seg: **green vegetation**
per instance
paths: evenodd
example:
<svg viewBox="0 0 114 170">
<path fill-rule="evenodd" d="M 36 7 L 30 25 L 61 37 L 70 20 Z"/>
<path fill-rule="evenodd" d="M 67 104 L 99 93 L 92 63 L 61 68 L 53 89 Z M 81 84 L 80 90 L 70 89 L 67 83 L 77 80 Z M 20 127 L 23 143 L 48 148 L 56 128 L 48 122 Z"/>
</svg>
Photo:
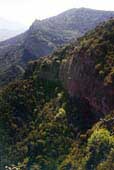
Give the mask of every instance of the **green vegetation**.
<svg viewBox="0 0 114 170">
<path fill-rule="evenodd" d="M 26 67 L 29 61 L 38 59 L 40 57 L 49 55 L 59 46 L 69 43 L 75 40 L 79 37 L 83 35 L 90 30 L 94 28 L 100 23 L 107 20 L 112 17 L 114 17 L 114 12 L 106 11 L 102 11 L 85 8 L 81 8 L 77 9 L 73 9 L 66 11 L 63 13 L 59 15 L 55 16 L 51 18 L 45 19 L 43 21 L 35 20 L 28 30 L 24 33 L 5 41 L 0 43 L 0 86 L 8 83 L 18 78 L 18 79 L 23 75 L 23 71 Z M 112 35 L 113 37 L 113 33 L 108 35 L 111 37 Z M 86 44 L 86 39 L 85 42 Z"/>
<path fill-rule="evenodd" d="M 109 134 L 111 133 L 107 130 L 98 128 L 98 130 L 94 131 L 91 128 L 94 123 L 94 119 L 95 113 L 90 112 L 90 116 L 89 120 L 85 119 L 84 118 L 85 102 L 75 99 L 71 102 L 70 98 L 66 91 L 63 89 L 61 84 L 59 81 L 45 80 L 40 79 L 35 75 L 38 74 L 37 69 L 33 71 L 33 77 L 30 73 L 30 78 L 16 82 L 4 88 L 3 92 L 1 93 L 0 108 L 1 114 L 0 119 L 4 125 L 5 132 L 9 141 L 5 147 L 7 151 L 6 153 L 8 161 L 7 163 L 9 166 L 13 164 L 20 168 L 20 170 L 25 170 L 30 168 L 32 170 L 36 169 L 45 170 L 68 170 L 73 169 L 92 170 L 98 166 L 99 170 L 106 164 L 108 166 L 112 166 L 113 162 L 114 136 Z M 80 110 L 83 106 L 84 110 Z M 111 161 L 109 165 L 109 160 L 113 160 Z M 6 163 L 4 161 L 4 166 Z M 40 77 L 40 70 L 39 75 Z"/>
<path fill-rule="evenodd" d="M 105 129 L 101 129 L 94 131 L 90 138 L 88 140 L 87 148 L 88 154 L 86 162 L 86 169 L 91 170 L 96 168 L 101 163 L 105 160 L 107 159 L 107 157 L 110 153 L 114 147 L 114 136 L 111 136 L 109 131 Z"/>
<path fill-rule="evenodd" d="M 113 48 L 114 42 L 113 38 L 114 34 L 114 29 L 113 24 L 114 26 L 114 21 L 113 19 L 99 26 L 97 26 L 95 30 L 88 33 L 83 37 L 80 40 L 80 44 L 78 52 L 79 51 L 81 50 L 83 52 L 85 49 L 85 55 L 86 55 L 94 60 L 95 64 L 96 75 L 96 79 L 99 74 L 99 77 L 103 80 L 105 85 L 110 85 L 113 83 L 114 71 L 114 52 Z"/>
<path fill-rule="evenodd" d="M 76 63 L 76 58 L 70 58 L 76 55 L 83 59 L 87 55 L 94 63 L 94 67 L 92 67 L 97 80 L 103 83 L 102 84 L 106 83 L 110 80 L 112 86 L 114 82 L 113 79 L 113 43 L 113 38 L 112 40 L 114 20 L 110 20 L 110 21 L 97 28 L 79 40 L 79 44 L 75 43 L 61 48 L 54 52 L 52 56 L 41 58 L 39 60 L 29 63 L 28 67 L 24 75 L 23 79 L 14 82 L 2 88 L 0 92 L 0 151 L 2 154 L 1 170 L 4 170 L 4 166 L 6 165 L 10 167 L 15 166 L 20 170 L 106 170 L 104 169 L 113 170 L 114 164 L 114 113 L 112 109 L 113 101 L 110 102 L 110 112 L 104 114 L 96 109 L 95 105 L 91 105 L 91 104 L 86 96 L 81 97 L 77 95 L 71 96 L 67 88 L 67 79 L 73 79 L 69 75 L 68 69 L 64 70 L 66 65 L 72 75 L 74 70 L 70 70 L 69 65 L 69 60 L 72 59 L 71 68 L 74 68 Z M 83 75 L 79 73 L 79 78 L 83 81 Z M 87 71 L 84 66 L 85 72 L 82 73 L 87 77 Z M 91 70 L 89 70 L 89 75 L 91 80 Z M 84 89 L 86 85 L 86 81 L 83 87 Z M 99 95 L 99 90 L 96 94 Z M 111 30 L 111 37 L 109 30 Z M 106 94 L 108 97 L 108 90 Z M 89 83 L 94 83 L 90 81 Z M 87 66 L 91 66 L 91 64 Z M 98 86 L 96 88 L 97 91 Z"/>
</svg>

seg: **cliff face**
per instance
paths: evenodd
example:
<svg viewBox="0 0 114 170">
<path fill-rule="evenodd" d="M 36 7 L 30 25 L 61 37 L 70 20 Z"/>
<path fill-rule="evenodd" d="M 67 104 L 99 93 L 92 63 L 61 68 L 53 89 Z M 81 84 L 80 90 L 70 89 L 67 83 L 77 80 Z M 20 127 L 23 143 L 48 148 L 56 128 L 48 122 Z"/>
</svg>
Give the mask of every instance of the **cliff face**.
<svg viewBox="0 0 114 170">
<path fill-rule="evenodd" d="M 36 20 L 32 25 L 29 30 L 22 34 L 13 38 L 0 43 L 0 79 L 1 79 L 0 84 L 4 84 L 8 82 L 2 79 L 2 78 L 5 74 L 7 78 L 8 77 L 11 76 L 11 80 L 14 79 L 14 78 L 17 72 L 17 77 L 23 73 L 21 73 L 16 66 L 17 65 L 21 66 L 21 67 L 25 68 L 28 61 L 33 60 L 35 60 L 40 57 L 50 55 L 54 49 L 55 49 L 59 46 L 70 42 L 85 34 L 88 31 L 94 28 L 100 23 L 112 17 L 114 17 L 114 12 L 106 11 L 102 11 L 83 8 L 79 8 L 81 9 L 72 9 L 65 12 L 57 16 L 43 20 L 42 21 Z M 11 71 L 12 67 L 12 66 L 17 68 L 18 71 L 15 73 L 15 75 L 10 75 L 9 69 Z"/>
<path fill-rule="evenodd" d="M 96 28 L 95 31 L 90 32 L 90 33 L 85 35 L 85 37 L 81 38 L 78 45 L 72 45 L 73 50 L 66 62 L 63 62 L 60 71 L 60 77 L 68 91 L 71 96 L 78 96 L 81 98 L 87 99 L 92 106 L 98 111 L 103 112 L 104 114 L 114 109 L 113 100 L 114 102 L 114 20 L 112 20 Z"/>
<path fill-rule="evenodd" d="M 69 93 L 71 97 L 77 97 L 85 101 L 88 101 L 91 106 L 96 110 L 105 114 L 108 113 L 114 109 L 113 101 L 114 99 L 114 38 L 113 40 L 114 34 L 114 19 L 111 20 L 96 27 L 96 29 L 88 33 L 83 37 L 76 42 L 59 49 L 52 54 L 51 56 L 42 58 L 36 61 L 36 66 L 35 71 L 40 78 L 46 80 L 61 81 Z M 28 68 L 29 73 L 32 67 L 31 74 L 33 74 L 33 67 L 35 66 L 34 61 Z"/>
<path fill-rule="evenodd" d="M 51 56 L 42 58 L 36 62 L 36 66 L 35 71 L 40 78 L 46 80 L 61 81 L 69 93 L 71 97 L 78 97 L 84 101 L 88 101 L 91 106 L 98 112 L 102 112 L 104 114 L 108 113 L 114 109 L 113 101 L 114 99 L 114 38 L 113 40 L 114 34 L 114 19 L 102 24 L 92 31 L 87 34 L 76 42 L 59 49 L 52 54 Z M 34 61 L 28 68 L 30 73 L 30 66 L 32 69 L 31 74 L 33 74 L 33 66 L 35 66 Z"/>
<path fill-rule="evenodd" d="M 0 142 L 2 157 L 1 156 L 3 168 L 6 164 L 9 165 L 15 164 L 21 170 L 26 169 L 55 170 L 92 170 L 94 169 L 99 170 L 107 168 L 111 170 L 114 165 L 114 112 L 108 112 L 114 109 L 113 101 L 114 97 L 114 35 L 114 20 L 110 20 L 109 22 L 103 24 L 74 43 L 61 48 L 56 51 L 50 56 L 41 58 L 35 61 L 30 62 L 22 80 L 16 81 L 1 89 L 0 94 Z M 19 66 L 18 67 L 22 72 L 23 70 Z"/>
</svg>

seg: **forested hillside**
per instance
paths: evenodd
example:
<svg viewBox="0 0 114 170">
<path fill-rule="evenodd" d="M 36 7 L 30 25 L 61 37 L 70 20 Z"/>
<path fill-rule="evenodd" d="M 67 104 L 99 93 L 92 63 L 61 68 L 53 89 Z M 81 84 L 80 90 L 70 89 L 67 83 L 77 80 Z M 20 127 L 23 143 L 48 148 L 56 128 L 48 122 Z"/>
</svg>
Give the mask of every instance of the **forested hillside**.
<svg viewBox="0 0 114 170">
<path fill-rule="evenodd" d="M 6 164 L 9 166 L 15 165 L 21 170 L 100 170 L 114 170 L 114 113 L 113 100 L 114 96 L 113 89 L 114 81 L 113 77 L 114 63 L 114 56 L 113 52 L 114 46 L 114 21 L 112 18 L 111 20 L 96 27 L 96 29 L 88 33 L 76 42 L 65 46 L 55 51 L 52 55 L 30 62 L 24 74 L 23 79 L 11 83 L 2 89 L 0 95 L 0 120 L 1 124 L 0 131 L 0 143 L 2 155 L 2 165 L 1 170 L 3 169 Z"/>
<path fill-rule="evenodd" d="M 88 31 L 94 28 L 100 23 L 109 19 L 114 16 L 114 12 L 106 11 L 95 10 L 84 8 L 80 8 L 78 9 L 72 9 L 65 12 L 57 16 L 42 20 L 35 20 L 31 27 L 24 33 L 11 39 L 5 41 L 0 43 L 0 84 L 2 85 L 6 84 L 10 82 L 18 77 L 23 74 L 23 69 L 25 69 L 28 62 L 28 61 L 37 59 L 37 58 L 49 55 L 50 54 L 59 46 L 69 43 L 75 40 L 79 37 L 83 35 Z"/>
</svg>

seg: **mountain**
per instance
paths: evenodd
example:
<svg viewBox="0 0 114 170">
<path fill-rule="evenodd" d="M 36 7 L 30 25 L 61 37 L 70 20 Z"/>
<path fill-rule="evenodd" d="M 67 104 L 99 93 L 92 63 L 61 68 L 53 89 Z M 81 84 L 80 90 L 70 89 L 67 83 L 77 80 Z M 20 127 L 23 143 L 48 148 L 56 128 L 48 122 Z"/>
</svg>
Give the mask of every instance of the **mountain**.
<svg viewBox="0 0 114 170">
<path fill-rule="evenodd" d="M 80 44 L 76 46 L 72 46 L 74 55 L 68 59 L 63 64 L 61 68 L 61 73 L 60 73 L 62 82 L 65 82 L 65 86 L 69 92 L 71 96 L 79 95 L 82 98 L 86 98 L 93 107 L 97 109 L 98 112 L 101 112 L 105 114 L 110 111 L 114 109 L 113 101 L 114 99 L 113 87 L 114 75 L 114 47 L 113 49 L 114 41 L 114 21 L 113 19 L 108 22 L 97 27 L 96 28 L 95 30 L 88 33 L 83 37 L 80 40 Z"/>
<path fill-rule="evenodd" d="M 7 19 L 0 18 L 0 41 L 3 41 L 10 38 L 22 33 L 23 32 L 28 28 L 19 23 L 11 21 L 5 20 Z"/>
<path fill-rule="evenodd" d="M 0 76 L 1 84 L 8 83 L 6 82 L 10 81 L 16 77 L 17 77 L 15 72 L 15 75 L 10 74 L 9 71 L 12 67 L 16 67 L 16 71 L 17 69 L 20 76 L 21 74 L 20 66 L 22 69 L 26 67 L 26 63 L 31 60 L 33 60 L 42 56 L 48 55 L 59 46 L 70 42 L 85 34 L 88 30 L 90 30 L 94 28 L 100 23 L 112 17 L 114 17 L 114 12 L 106 11 L 102 11 L 83 8 L 79 8 L 81 9 L 72 9 L 65 12 L 57 16 L 42 20 L 43 21 L 36 20 L 32 25 L 29 30 L 22 34 L 6 41 L 0 43 Z M 7 80 L 8 79 L 3 80 L 5 76 L 6 74 L 6 77 L 11 77 Z"/>
<path fill-rule="evenodd" d="M 25 169 L 30 170 L 78 170 L 97 170 L 114 169 L 114 103 L 113 105 L 114 97 L 114 37 L 114 18 L 101 24 L 81 38 L 78 39 L 78 41 L 65 46 L 55 51 L 52 55 L 30 62 L 24 74 L 23 79 L 11 83 L 0 90 L 0 136 L 1 166 L 1 170 L 3 170 L 4 165 L 12 166 L 12 170 L 16 166 L 21 170 Z"/>
<path fill-rule="evenodd" d="M 17 30 L 12 30 L 4 29 L 0 29 L 0 41 L 4 41 L 18 35 L 25 31 L 25 29 Z"/>
</svg>

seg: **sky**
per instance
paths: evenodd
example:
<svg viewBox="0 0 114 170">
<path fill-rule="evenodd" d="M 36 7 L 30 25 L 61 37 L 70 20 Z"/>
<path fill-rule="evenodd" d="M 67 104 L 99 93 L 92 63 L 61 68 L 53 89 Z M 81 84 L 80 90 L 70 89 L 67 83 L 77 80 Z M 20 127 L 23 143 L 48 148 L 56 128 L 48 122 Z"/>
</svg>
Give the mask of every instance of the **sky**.
<svg viewBox="0 0 114 170">
<path fill-rule="evenodd" d="M 32 22 L 36 19 L 42 19 L 57 15 L 58 14 L 66 10 L 73 8 L 77 8 L 84 7 L 88 8 L 106 10 L 110 10 L 114 11 L 114 0 L 0 0 L 0 17 L 1 17 L 10 21 L 15 21 L 21 23 L 26 26 L 30 26 Z"/>
</svg>

